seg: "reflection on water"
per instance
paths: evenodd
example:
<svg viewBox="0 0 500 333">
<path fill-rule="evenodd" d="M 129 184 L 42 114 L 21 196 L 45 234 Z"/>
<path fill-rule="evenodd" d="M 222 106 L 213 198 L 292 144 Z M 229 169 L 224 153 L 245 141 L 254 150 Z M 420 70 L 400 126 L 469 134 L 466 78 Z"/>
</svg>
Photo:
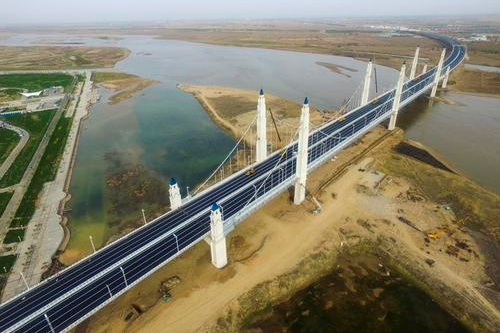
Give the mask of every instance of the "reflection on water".
<svg viewBox="0 0 500 333">
<path fill-rule="evenodd" d="M 199 84 L 223 85 L 257 90 L 263 86 L 268 92 L 300 102 L 307 94 L 317 107 L 332 108 L 340 105 L 359 86 L 366 64 L 353 59 L 331 56 L 235 47 L 223 47 L 184 42 L 158 40 L 148 37 L 134 36 L 111 42 L 131 49 L 131 56 L 117 65 L 119 70 L 157 80 L 162 83 L 149 88 L 134 98 L 115 105 L 106 104 L 107 92 L 101 91 L 103 97 L 100 103 L 92 108 L 91 117 L 85 122 L 70 190 L 72 194 L 70 221 L 69 225 L 72 232 L 69 249 L 90 249 L 88 235 L 92 235 L 97 244 L 101 244 L 120 229 L 137 226 L 140 222 L 140 208 L 146 209 L 148 217 L 166 211 L 167 197 L 166 181 L 170 177 L 176 177 L 185 191 L 184 186 L 193 187 L 207 176 L 229 151 L 235 142 L 213 123 L 192 96 L 176 88 L 176 84 L 184 82 Z M 315 64 L 319 61 L 329 62 L 356 70 L 350 79 Z M 381 67 L 378 71 L 380 80 L 387 86 L 396 79 L 397 71 Z M 92 40 L 89 44 L 111 43 Z"/>
</svg>

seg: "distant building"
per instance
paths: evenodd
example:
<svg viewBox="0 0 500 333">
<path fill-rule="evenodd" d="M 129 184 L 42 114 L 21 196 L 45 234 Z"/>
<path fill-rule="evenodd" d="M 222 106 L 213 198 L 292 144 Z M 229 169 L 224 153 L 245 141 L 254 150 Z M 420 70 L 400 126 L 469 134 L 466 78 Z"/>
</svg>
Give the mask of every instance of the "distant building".
<svg viewBox="0 0 500 333">
<path fill-rule="evenodd" d="M 64 92 L 64 87 L 60 86 L 55 86 L 48 88 L 43 90 L 42 96 L 50 96 L 54 95 L 63 94 Z"/>
<path fill-rule="evenodd" d="M 43 91 L 41 90 L 42 91 L 32 92 L 31 93 L 23 92 L 21 93 L 22 97 L 22 99 L 29 99 L 41 97 Z"/>
</svg>

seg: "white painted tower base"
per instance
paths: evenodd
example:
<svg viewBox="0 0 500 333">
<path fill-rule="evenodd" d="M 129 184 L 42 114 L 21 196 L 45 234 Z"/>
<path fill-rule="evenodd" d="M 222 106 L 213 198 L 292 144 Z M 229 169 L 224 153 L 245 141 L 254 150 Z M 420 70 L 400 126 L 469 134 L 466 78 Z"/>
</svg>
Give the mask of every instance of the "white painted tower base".
<svg viewBox="0 0 500 333">
<path fill-rule="evenodd" d="M 371 59 L 370 59 L 369 63 L 368 63 L 364 81 L 362 96 L 361 101 L 361 105 L 366 105 L 369 99 L 370 86 L 371 82 L 372 71 L 373 67 L 373 63 Z"/>
<path fill-rule="evenodd" d="M 259 95 L 257 109 L 257 118 L 256 125 L 257 129 L 256 138 L 256 162 L 258 163 L 263 161 L 267 156 L 267 138 L 266 115 L 266 105 L 264 93 L 261 88 Z"/>
<path fill-rule="evenodd" d="M 423 67 L 422 74 L 425 74 L 426 73 L 428 68 L 428 64 L 426 62 Z"/>
<path fill-rule="evenodd" d="M 211 255 L 211 259 L 212 263 L 215 267 L 220 269 L 227 265 L 227 256 L 226 241 L 223 228 L 223 224 L 220 206 L 214 203 L 211 208 L 210 241 Z"/>
<path fill-rule="evenodd" d="M 442 83 L 442 87 L 444 90 L 447 86 L 448 81 L 450 72 L 450 67 L 448 66 L 446 70 L 446 73 Z"/>
<path fill-rule="evenodd" d="M 406 69 L 406 65 L 403 63 L 400 73 L 392 106 L 392 112 L 389 123 L 388 129 L 390 130 L 394 130 L 395 128 L 396 123 L 400 105 L 402 90 L 403 88 Z"/>
<path fill-rule="evenodd" d="M 443 49 L 441 55 L 437 68 L 435 76 L 434 82 L 431 93 L 430 97 L 435 97 L 439 83 L 441 76 L 442 69 L 445 55 L 446 49 Z"/>
<path fill-rule="evenodd" d="M 296 162 L 296 177 L 294 199 L 294 204 L 298 205 L 302 203 L 305 198 L 307 173 L 308 155 L 309 122 L 309 104 L 306 96 L 302 110 L 299 127 L 298 149 L 297 153 Z"/>
<path fill-rule="evenodd" d="M 418 63 L 419 56 L 419 52 L 420 48 L 419 45 L 416 49 L 412 64 L 409 79 L 412 80 L 416 77 L 415 76 L 416 72 Z"/>
<path fill-rule="evenodd" d="M 180 207 L 182 203 L 182 199 L 181 197 L 180 190 L 176 181 L 174 178 L 171 178 L 169 186 L 169 192 L 170 206 L 171 210 L 174 210 Z"/>
</svg>

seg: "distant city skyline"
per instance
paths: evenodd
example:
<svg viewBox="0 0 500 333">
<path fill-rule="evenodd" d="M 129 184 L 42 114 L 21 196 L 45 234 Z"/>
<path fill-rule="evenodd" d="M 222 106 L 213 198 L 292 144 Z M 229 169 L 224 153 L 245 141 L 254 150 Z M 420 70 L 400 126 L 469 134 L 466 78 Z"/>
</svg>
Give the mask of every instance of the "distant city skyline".
<svg viewBox="0 0 500 333">
<path fill-rule="evenodd" d="M 188 20 L 250 19 L 293 18 L 348 17 L 413 16 L 434 15 L 450 16 L 455 15 L 471 15 L 500 14 L 500 0 L 481 0 L 465 2 L 453 0 L 426 0 L 398 2 L 393 0 L 380 0 L 376 1 L 362 0 L 354 0 L 347 2 L 333 2 L 329 0 L 304 0 L 300 1 L 280 0 L 257 0 L 247 1 L 221 0 L 203 1 L 195 0 L 173 1 L 149 0 L 136 1 L 128 0 L 88 0 L 77 2 L 65 3 L 61 1 L 51 0 L 40 1 L 36 0 L 3 0 L 0 15 L 0 26 L 12 24 L 53 24 L 132 21 Z"/>
</svg>

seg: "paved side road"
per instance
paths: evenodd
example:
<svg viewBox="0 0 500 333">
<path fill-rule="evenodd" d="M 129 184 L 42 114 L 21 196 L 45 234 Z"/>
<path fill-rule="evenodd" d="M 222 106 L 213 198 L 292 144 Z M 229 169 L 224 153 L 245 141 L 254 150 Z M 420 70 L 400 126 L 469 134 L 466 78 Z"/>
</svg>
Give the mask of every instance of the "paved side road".
<svg viewBox="0 0 500 333">
<path fill-rule="evenodd" d="M 11 152 L 6 160 L 2 164 L 0 167 L 0 179 L 2 179 L 5 174 L 28 141 L 30 136 L 28 132 L 23 129 L 9 124 L 5 122 L 0 121 L 0 127 L 2 127 L 13 131 L 19 134 L 21 138 L 19 142 L 16 146 Z"/>
<path fill-rule="evenodd" d="M 70 172 L 76 147 L 80 122 L 88 114 L 88 110 L 92 100 L 92 83 L 90 79 L 90 72 L 88 72 L 83 87 L 76 87 L 79 93 L 81 89 L 80 101 L 77 108 L 74 102 L 68 107 L 68 113 L 74 113 L 74 118 L 58 170 L 54 181 L 45 184 L 43 189 L 35 212 L 27 228 L 24 241 L 17 248 L 18 257 L 9 277 L 2 296 L 4 301 L 25 290 L 24 282 L 20 278 L 20 272 L 22 271 L 29 285 L 34 285 L 41 281 L 42 275 L 50 265 L 52 257 L 57 250 L 64 236 L 64 232 L 61 225 L 62 217 L 58 214 L 60 202 L 66 197 L 65 184 Z M 78 100 L 77 94 L 75 100 Z"/>
</svg>

